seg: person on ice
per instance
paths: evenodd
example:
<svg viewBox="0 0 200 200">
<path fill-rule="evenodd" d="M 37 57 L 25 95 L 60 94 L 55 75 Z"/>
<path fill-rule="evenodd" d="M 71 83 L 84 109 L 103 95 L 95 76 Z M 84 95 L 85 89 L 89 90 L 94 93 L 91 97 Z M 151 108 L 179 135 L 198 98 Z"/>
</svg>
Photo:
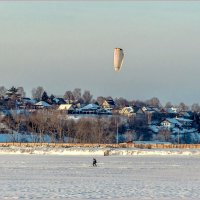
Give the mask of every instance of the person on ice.
<svg viewBox="0 0 200 200">
<path fill-rule="evenodd" d="M 93 166 L 98 166 L 96 165 L 97 161 L 94 157 L 93 160 Z"/>
</svg>

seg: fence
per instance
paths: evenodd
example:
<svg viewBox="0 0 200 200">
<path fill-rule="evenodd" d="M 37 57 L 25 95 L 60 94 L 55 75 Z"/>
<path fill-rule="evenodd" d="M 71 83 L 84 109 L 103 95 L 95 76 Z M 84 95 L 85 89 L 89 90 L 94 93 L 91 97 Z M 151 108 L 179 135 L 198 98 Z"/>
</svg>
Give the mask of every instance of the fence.
<svg viewBox="0 0 200 200">
<path fill-rule="evenodd" d="M 91 144 L 73 143 L 19 143 L 12 142 L 8 143 L 0 143 L 0 147 L 8 147 L 12 146 L 21 147 L 60 147 L 64 148 L 75 147 L 82 147 L 93 148 L 97 147 L 104 148 L 132 148 L 151 149 L 168 149 L 172 148 L 191 149 L 200 149 L 200 144 L 139 144 L 129 143 L 111 144 Z"/>
</svg>

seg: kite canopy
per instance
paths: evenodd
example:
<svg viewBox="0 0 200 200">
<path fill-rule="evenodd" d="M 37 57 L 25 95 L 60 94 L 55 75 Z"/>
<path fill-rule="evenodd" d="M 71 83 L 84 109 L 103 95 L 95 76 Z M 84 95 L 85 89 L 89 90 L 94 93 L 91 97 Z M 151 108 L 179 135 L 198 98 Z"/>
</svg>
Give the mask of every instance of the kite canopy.
<svg viewBox="0 0 200 200">
<path fill-rule="evenodd" d="M 123 63 L 124 56 L 123 49 L 119 48 L 115 48 L 114 51 L 114 69 L 115 71 L 119 71 L 120 70 Z"/>
</svg>

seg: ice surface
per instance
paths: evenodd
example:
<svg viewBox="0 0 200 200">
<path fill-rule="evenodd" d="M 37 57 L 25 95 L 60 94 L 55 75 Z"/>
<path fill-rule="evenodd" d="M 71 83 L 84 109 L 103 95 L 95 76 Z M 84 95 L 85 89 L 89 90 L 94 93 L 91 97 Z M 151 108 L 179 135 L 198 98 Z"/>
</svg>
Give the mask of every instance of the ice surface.
<svg viewBox="0 0 200 200">
<path fill-rule="evenodd" d="M 1 199 L 85 199 L 140 200 L 144 200 L 157 199 L 162 200 L 199 199 L 200 195 L 199 184 L 200 186 L 200 161 L 199 156 L 137 156 L 95 156 L 97 159 L 97 167 L 92 167 L 92 156 L 72 156 L 50 155 L 28 155 L 23 154 L 19 155 L 0 155 L 0 183 L 1 187 L 0 194 Z"/>
</svg>

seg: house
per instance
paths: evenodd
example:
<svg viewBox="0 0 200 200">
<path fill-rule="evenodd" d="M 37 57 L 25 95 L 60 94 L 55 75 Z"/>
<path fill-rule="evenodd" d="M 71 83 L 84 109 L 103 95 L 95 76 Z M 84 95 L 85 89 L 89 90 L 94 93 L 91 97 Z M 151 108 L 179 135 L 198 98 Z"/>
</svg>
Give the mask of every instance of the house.
<svg viewBox="0 0 200 200">
<path fill-rule="evenodd" d="M 188 119 L 192 119 L 190 120 L 194 119 L 194 113 L 191 111 L 183 111 L 179 112 L 179 117 L 185 118 Z"/>
<path fill-rule="evenodd" d="M 184 118 L 176 118 L 177 121 L 181 123 L 184 127 L 191 127 L 193 122 L 193 120 Z"/>
<path fill-rule="evenodd" d="M 169 107 L 171 108 L 166 108 L 166 112 L 170 114 L 176 114 L 178 110 L 176 107 Z"/>
<path fill-rule="evenodd" d="M 38 108 L 51 108 L 51 105 L 45 102 L 45 101 L 41 101 L 39 102 L 34 104 L 35 107 Z"/>
<path fill-rule="evenodd" d="M 57 105 L 66 104 L 66 101 L 62 98 L 53 98 L 53 103 Z"/>
<path fill-rule="evenodd" d="M 20 106 L 21 109 L 25 109 L 30 108 L 28 109 L 33 108 L 34 108 L 36 103 L 38 102 L 34 99 L 31 99 L 27 97 L 23 97 L 25 98 L 22 98 L 21 102 L 22 100 L 22 104 Z"/>
<path fill-rule="evenodd" d="M 71 104 L 61 104 L 58 108 L 58 110 L 63 111 L 67 111 L 69 113 L 73 113 L 74 109 L 73 105 Z"/>
<path fill-rule="evenodd" d="M 115 103 L 113 99 L 109 98 L 110 99 L 105 99 L 102 105 L 102 106 L 104 109 L 108 109 L 111 110 L 115 108 Z"/>
<path fill-rule="evenodd" d="M 134 114 L 134 109 L 132 107 L 128 106 L 123 108 L 118 112 L 121 114 L 127 116 L 133 116 Z"/>
<path fill-rule="evenodd" d="M 175 118 L 167 118 L 161 122 L 160 125 L 161 126 L 164 128 L 169 129 L 171 129 L 175 127 L 182 127 L 182 124 Z"/>
<path fill-rule="evenodd" d="M 89 104 L 83 107 L 76 109 L 76 113 L 83 114 L 97 114 L 98 110 L 102 107 L 98 106 L 100 105 L 92 104 L 93 103 Z"/>
<path fill-rule="evenodd" d="M 136 114 L 135 119 L 140 121 L 141 120 L 145 120 L 145 113 L 142 108 L 135 107 L 134 110 Z"/>
<path fill-rule="evenodd" d="M 4 111 L 0 111 L 0 120 L 6 117 L 7 115 Z"/>
</svg>

